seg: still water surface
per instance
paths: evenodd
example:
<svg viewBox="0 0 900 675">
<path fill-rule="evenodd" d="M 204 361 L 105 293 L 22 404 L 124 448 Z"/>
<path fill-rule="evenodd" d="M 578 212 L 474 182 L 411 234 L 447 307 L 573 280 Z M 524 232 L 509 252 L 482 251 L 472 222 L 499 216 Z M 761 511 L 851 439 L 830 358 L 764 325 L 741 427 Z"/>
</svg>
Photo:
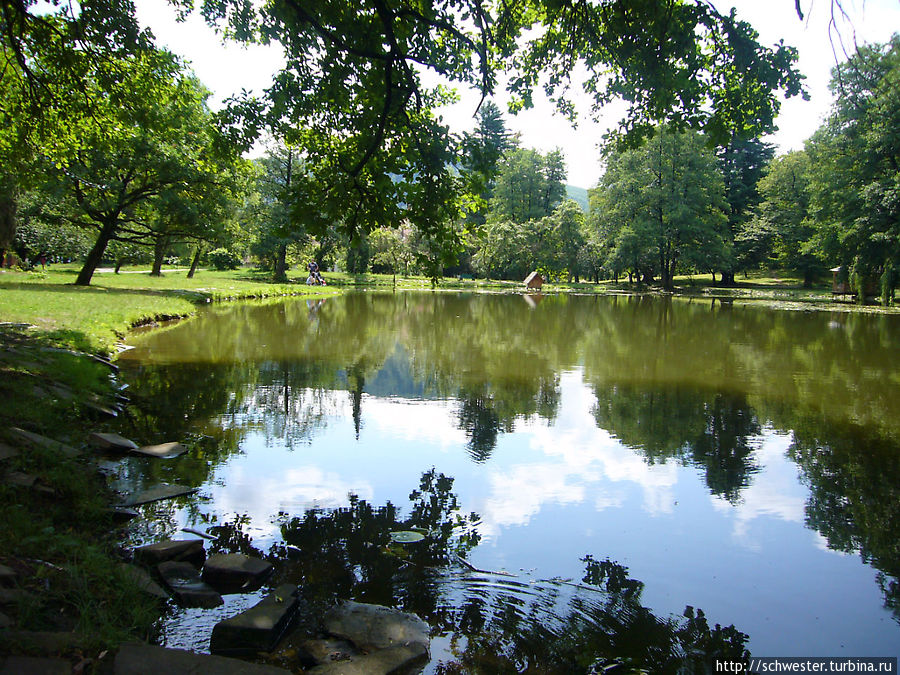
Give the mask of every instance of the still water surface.
<svg viewBox="0 0 900 675">
<path fill-rule="evenodd" d="M 132 490 L 161 480 L 198 486 L 200 496 L 154 506 L 131 536 L 136 543 L 195 526 L 221 535 L 210 550 L 239 551 L 269 558 L 277 565 L 273 583 L 302 583 L 318 598 L 349 597 L 415 611 L 437 628 L 429 672 L 573 672 L 597 657 L 616 657 L 653 670 L 674 669 L 683 661 L 742 643 L 756 656 L 900 656 L 900 317 L 798 312 L 675 299 L 357 293 L 323 300 L 293 300 L 212 307 L 191 321 L 136 335 L 119 359 L 137 411 L 123 430 L 145 443 L 194 438 L 192 453 L 169 461 L 128 460 L 119 467 L 120 486 Z M 206 650 L 213 623 L 256 602 L 258 595 L 230 596 L 218 610 L 178 610 L 167 621 L 164 638 L 169 645 Z M 388 532 L 415 526 L 431 533 L 422 545 L 391 545 Z"/>
</svg>

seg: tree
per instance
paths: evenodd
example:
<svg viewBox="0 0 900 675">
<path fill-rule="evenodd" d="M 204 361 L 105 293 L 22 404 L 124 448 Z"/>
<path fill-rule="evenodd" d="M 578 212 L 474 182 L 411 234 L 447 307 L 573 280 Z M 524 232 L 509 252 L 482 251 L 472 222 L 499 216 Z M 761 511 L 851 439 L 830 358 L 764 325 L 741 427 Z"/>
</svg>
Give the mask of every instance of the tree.
<svg viewBox="0 0 900 675">
<path fill-rule="evenodd" d="M 736 241 L 749 222 L 754 207 L 761 200 L 757 186 L 764 171 L 774 154 L 774 147 L 756 138 L 734 135 L 727 144 L 719 148 L 717 154 L 725 185 L 725 198 L 727 203 L 728 227 L 725 238 L 731 252 L 724 260 L 725 265 L 721 268 L 723 285 L 733 285 L 736 271 L 744 270 L 746 262 L 735 248 Z"/>
<path fill-rule="evenodd" d="M 196 228 L 173 229 L 171 219 L 181 217 L 186 224 L 187 192 L 196 198 L 195 190 L 223 190 L 229 162 L 238 161 L 233 149 L 218 139 L 205 100 L 209 94 L 193 77 L 181 71 L 181 66 L 171 54 L 156 50 L 145 50 L 117 61 L 121 81 L 129 85 L 126 99 L 109 93 L 99 81 L 93 81 L 88 92 L 95 100 L 91 115 L 72 121 L 71 137 L 75 139 L 61 155 L 48 158 L 48 188 L 61 196 L 68 208 L 66 218 L 74 224 L 96 230 L 97 238 L 76 281 L 77 285 L 88 285 L 110 242 L 116 240 L 145 244 L 154 240 L 159 233 L 196 233 Z"/>
<path fill-rule="evenodd" d="M 726 224 L 723 179 L 716 166 L 714 157 L 699 134 L 660 129 L 656 136 L 642 148 L 622 151 L 610 150 L 606 171 L 591 195 L 592 209 L 596 209 L 595 222 L 608 249 L 610 265 L 613 270 L 630 270 L 651 277 L 659 273 L 665 290 L 672 290 L 676 269 L 715 269 L 725 256 L 724 229 Z"/>
<path fill-rule="evenodd" d="M 855 289 L 862 300 L 866 291 L 865 278 L 881 277 L 884 300 L 889 301 L 897 284 L 896 270 L 900 267 L 900 120 L 900 35 L 895 35 L 888 44 L 862 47 L 845 63 L 834 68 L 831 86 L 837 97 L 831 114 L 825 123 L 808 142 L 806 150 L 810 158 L 811 213 L 818 229 L 814 241 L 827 261 L 854 270 L 854 277 L 861 280 Z"/>
<path fill-rule="evenodd" d="M 815 229 L 809 217 L 809 157 L 804 151 L 796 151 L 777 158 L 771 162 L 764 177 L 759 181 L 759 189 L 762 200 L 757 209 L 756 228 L 769 232 L 769 250 L 774 262 L 785 269 L 801 274 L 805 286 L 810 287 L 816 275 L 821 271 L 821 261 L 809 248 Z"/>
<path fill-rule="evenodd" d="M 477 200 L 472 218 L 478 224 L 484 224 L 486 207 L 490 200 L 499 170 L 501 158 L 506 151 L 514 147 L 514 141 L 507 130 L 500 108 L 491 101 L 486 101 L 477 112 L 478 124 L 473 133 L 464 133 L 461 147 L 462 155 L 460 163 L 466 175 L 470 190 Z"/>
<path fill-rule="evenodd" d="M 561 151 L 556 150 L 545 156 L 533 149 L 516 148 L 505 154 L 501 162 L 500 169 L 490 204 L 489 219 L 507 219 L 513 222 L 520 223 L 549 216 L 565 195 L 565 171 Z"/>
<path fill-rule="evenodd" d="M 410 247 L 411 230 L 408 226 L 399 228 L 380 228 L 370 232 L 369 241 L 373 254 L 372 259 L 373 263 L 385 266 L 393 273 L 392 284 L 396 286 L 396 273 L 401 270 L 408 274 L 408 269 L 413 260 L 412 251 Z"/>
</svg>

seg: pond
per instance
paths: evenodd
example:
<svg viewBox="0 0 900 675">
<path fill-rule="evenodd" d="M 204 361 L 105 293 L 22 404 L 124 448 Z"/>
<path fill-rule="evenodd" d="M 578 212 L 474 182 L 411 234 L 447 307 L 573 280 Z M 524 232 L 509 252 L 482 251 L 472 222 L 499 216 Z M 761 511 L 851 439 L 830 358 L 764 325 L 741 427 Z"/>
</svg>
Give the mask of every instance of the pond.
<svg viewBox="0 0 900 675">
<path fill-rule="evenodd" d="M 745 648 L 757 656 L 899 656 L 900 638 L 900 316 L 782 311 L 705 299 L 359 292 L 337 297 L 213 306 L 191 320 L 133 336 L 119 361 L 134 404 L 122 430 L 144 443 L 191 439 L 192 452 L 172 460 L 129 459 L 118 465 L 118 486 L 132 490 L 161 481 L 200 487 L 197 496 L 150 506 L 130 535 L 132 543 L 154 540 L 188 526 L 218 534 L 208 550 L 251 553 L 275 563 L 273 583 L 298 583 L 322 603 L 339 596 L 415 611 L 435 629 L 428 672 L 577 672 L 595 659 L 616 659 L 654 671 L 674 670 L 685 662 Z M 177 610 L 166 617 L 164 643 L 206 651 L 213 624 L 256 602 L 260 593 L 228 596 L 217 610 Z M 411 545 L 391 541 L 393 530 L 420 530 L 427 538 Z"/>
</svg>

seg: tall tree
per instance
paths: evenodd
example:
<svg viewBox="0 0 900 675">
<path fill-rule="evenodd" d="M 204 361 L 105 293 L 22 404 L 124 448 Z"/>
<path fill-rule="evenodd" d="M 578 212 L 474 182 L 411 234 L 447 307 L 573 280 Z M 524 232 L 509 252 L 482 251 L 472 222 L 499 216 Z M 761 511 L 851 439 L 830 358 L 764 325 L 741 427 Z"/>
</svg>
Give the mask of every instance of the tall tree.
<svg viewBox="0 0 900 675">
<path fill-rule="evenodd" d="M 148 243 L 156 234 L 148 224 L 187 191 L 201 185 L 211 189 L 225 176 L 224 165 L 237 159 L 234 149 L 219 140 L 205 101 L 209 94 L 192 75 L 181 72 L 181 66 L 171 54 L 156 50 L 143 50 L 117 61 L 119 79 L 128 85 L 127 93 L 110 95 L 101 81 L 91 81 L 88 93 L 95 99 L 91 114 L 73 122 L 70 134 L 73 139 L 65 153 L 55 158 L 48 168 L 49 186 L 65 196 L 69 208 L 68 219 L 74 224 L 96 230 L 97 238 L 76 280 L 77 285 L 88 285 L 110 242 L 114 240 Z"/>
<path fill-rule="evenodd" d="M 520 223 L 549 216 L 565 195 L 565 168 L 560 151 L 556 150 L 544 155 L 533 149 L 516 148 L 506 153 L 501 162 L 500 169 L 490 206 L 489 219 L 507 220 Z"/>
<path fill-rule="evenodd" d="M 900 35 L 895 35 L 889 43 L 862 47 L 845 63 L 833 69 L 832 86 L 836 99 L 831 115 L 806 145 L 810 160 L 811 211 L 818 228 L 816 239 L 826 261 L 854 269 L 856 280 L 880 275 L 884 300 L 889 300 L 897 283 L 897 271 L 900 266 Z M 865 283 L 856 283 L 860 299 L 865 295 Z"/>
<path fill-rule="evenodd" d="M 795 151 L 779 157 L 771 162 L 764 177 L 760 181 L 759 186 L 762 202 L 758 205 L 754 228 L 768 233 L 769 253 L 775 263 L 802 276 L 804 286 L 810 286 L 822 267 L 821 261 L 812 249 L 812 240 L 815 230 L 813 223 L 809 218 L 809 181 L 810 167 L 808 155 L 803 151 Z"/>
<path fill-rule="evenodd" d="M 607 170 L 592 193 L 592 208 L 597 210 L 595 220 L 608 246 L 611 265 L 614 269 L 628 269 L 651 276 L 660 275 L 665 290 L 672 290 L 676 269 L 716 269 L 725 255 L 724 232 L 726 223 L 723 179 L 702 136 L 696 133 L 680 133 L 662 128 L 651 141 L 641 148 L 622 151 L 613 150 L 608 158 Z"/>
<path fill-rule="evenodd" d="M 475 223 L 484 224 L 487 205 L 491 197 L 496 179 L 500 169 L 500 162 L 504 152 L 514 147 L 515 142 L 508 130 L 499 107 L 491 101 L 486 101 L 477 113 L 478 123 L 474 131 L 463 135 L 461 164 L 466 173 L 470 190 L 477 200 L 472 218 Z"/>
<path fill-rule="evenodd" d="M 734 134 L 726 145 L 719 148 L 717 154 L 725 185 L 725 197 L 727 205 L 728 227 L 725 236 L 730 254 L 723 260 L 724 265 L 721 269 L 723 285 L 733 285 L 736 271 L 742 271 L 742 260 L 734 248 L 735 241 L 750 220 L 753 209 L 760 200 L 758 184 L 768 163 L 774 155 L 774 147 L 756 138 L 748 138 Z"/>
</svg>

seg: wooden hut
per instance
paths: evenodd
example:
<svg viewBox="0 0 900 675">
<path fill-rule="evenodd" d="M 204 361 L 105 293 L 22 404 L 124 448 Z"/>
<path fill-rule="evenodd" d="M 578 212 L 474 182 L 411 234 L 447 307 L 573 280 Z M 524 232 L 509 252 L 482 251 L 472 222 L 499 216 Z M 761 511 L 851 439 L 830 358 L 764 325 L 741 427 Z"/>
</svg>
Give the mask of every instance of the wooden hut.
<svg viewBox="0 0 900 675">
<path fill-rule="evenodd" d="M 544 280 L 542 276 L 536 271 L 534 271 L 523 281 L 528 289 L 537 290 L 539 291 L 542 287 Z"/>
</svg>

